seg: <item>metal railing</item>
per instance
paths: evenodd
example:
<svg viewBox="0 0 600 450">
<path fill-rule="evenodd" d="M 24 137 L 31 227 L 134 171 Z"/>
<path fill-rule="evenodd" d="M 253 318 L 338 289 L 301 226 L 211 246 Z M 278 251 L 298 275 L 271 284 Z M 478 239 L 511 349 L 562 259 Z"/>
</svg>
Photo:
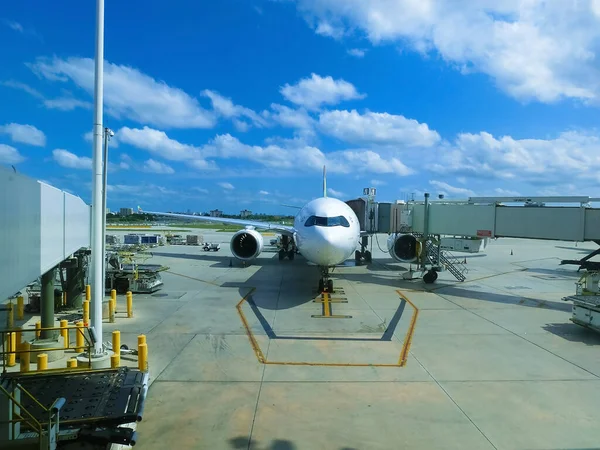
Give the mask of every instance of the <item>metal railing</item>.
<svg viewBox="0 0 600 450">
<path fill-rule="evenodd" d="M 2 349 L 0 356 L 3 366 L 2 374 L 7 373 L 7 367 L 9 367 L 9 359 L 10 355 L 15 355 L 15 364 L 17 358 L 21 358 L 21 354 L 28 353 L 30 356 L 33 352 L 38 354 L 56 351 L 74 350 L 87 353 L 88 361 L 88 368 L 91 368 L 92 353 L 93 341 L 86 335 L 85 330 L 90 330 L 86 326 L 68 325 L 67 326 L 49 327 L 43 327 L 32 329 L 13 328 L 0 330 L 0 336 L 2 343 Z M 32 348 L 25 350 L 21 348 L 21 342 L 16 342 L 16 348 L 13 349 L 8 338 L 12 332 L 17 336 L 27 333 L 36 333 L 36 337 L 44 331 L 60 331 L 62 335 L 66 337 L 63 347 L 45 348 Z M 74 346 L 71 346 L 69 330 L 76 330 L 76 342 Z M 65 368 L 43 369 L 42 373 L 61 371 Z M 78 335 L 82 336 L 84 341 L 83 345 L 78 345 L 77 340 Z M 73 368 L 69 370 L 77 370 L 77 368 Z M 61 332 L 66 330 L 66 334 Z M 20 372 L 24 374 L 30 372 Z M 39 373 L 39 370 L 34 373 Z"/>
</svg>

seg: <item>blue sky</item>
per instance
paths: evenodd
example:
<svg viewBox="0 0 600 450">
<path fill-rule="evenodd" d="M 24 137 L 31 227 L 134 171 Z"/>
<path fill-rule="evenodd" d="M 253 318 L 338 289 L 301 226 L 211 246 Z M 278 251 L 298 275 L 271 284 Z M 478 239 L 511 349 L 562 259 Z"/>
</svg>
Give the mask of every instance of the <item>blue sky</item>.
<svg viewBox="0 0 600 450">
<path fill-rule="evenodd" d="M 321 194 L 321 166 L 327 163 L 330 194 L 347 200 L 359 196 L 363 187 L 377 186 L 379 200 L 388 201 L 426 192 L 460 198 L 476 195 L 600 195 L 600 101 L 600 65 L 597 58 L 600 40 L 600 0 L 545 4 L 527 1 L 450 0 L 437 2 L 401 0 L 220 0 L 216 2 L 106 1 L 104 124 L 116 132 L 110 147 L 108 206 L 112 209 L 139 205 L 148 210 L 206 211 L 217 207 L 232 213 L 244 208 L 262 212 L 293 212 L 280 204 L 301 204 Z M 0 163 L 82 197 L 91 201 L 91 145 L 95 2 L 66 2 L 61 9 L 47 2 L 26 0 L 5 4 L 0 17 Z"/>
</svg>

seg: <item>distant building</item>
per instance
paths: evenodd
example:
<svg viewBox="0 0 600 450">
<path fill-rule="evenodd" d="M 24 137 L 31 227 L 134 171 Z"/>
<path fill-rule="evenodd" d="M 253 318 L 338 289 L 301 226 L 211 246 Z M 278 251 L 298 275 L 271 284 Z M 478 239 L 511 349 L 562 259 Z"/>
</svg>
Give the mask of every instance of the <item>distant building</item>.
<svg viewBox="0 0 600 450">
<path fill-rule="evenodd" d="M 107 207 L 105 212 L 106 214 L 110 214 L 111 212 L 110 208 Z"/>
<path fill-rule="evenodd" d="M 210 211 L 210 216 L 213 217 L 222 217 L 223 213 L 221 210 L 215 209 Z"/>
<path fill-rule="evenodd" d="M 241 218 L 246 218 L 252 215 L 252 211 L 244 209 L 240 212 Z"/>
<path fill-rule="evenodd" d="M 126 216 L 134 214 L 133 213 L 133 209 L 131 208 L 120 208 L 120 212 L 118 213 L 122 216 Z"/>
</svg>

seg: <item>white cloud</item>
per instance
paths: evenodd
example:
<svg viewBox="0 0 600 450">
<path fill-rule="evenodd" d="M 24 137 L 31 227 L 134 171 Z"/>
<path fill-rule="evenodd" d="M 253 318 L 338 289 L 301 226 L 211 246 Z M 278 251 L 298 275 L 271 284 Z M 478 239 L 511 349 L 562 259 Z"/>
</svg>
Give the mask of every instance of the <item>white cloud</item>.
<svg viewBox="0 0 600 450">
<path fill-rule="evenodd" d="M 169 138 L 165 132 L 150 128 L 146 126 L 142 129 L 134 129 L 127 127 L 121 128 L 116 134 L 120 143 L 128 144 L 151 152 L 165 159 L 176 161 L 188 161 L 197 159 L 201 159 L 200 152 L 198 148 L 191 145 L 181 143 L 175 140 Z"/>
<path fill-rule="evenodd" d="M 381 145 L 390 144 L 406 146 L 429 147 L 438 143 L 441 139 L 437 132 L 429 129 L 427 124 L 420 123 L 413 119 L 408 119 L 403 116 L 384 113 L 367 112 L 361 115 L 356 111 L 334 110 L 321 113 L 319 117 L 319 129 L 324 133 L 337 138 L 346 142 L 362 144 L 377 144 Z"/>
<path fill-rule="evenodd" d="M 293 85 L 287 84 L 279 89 L 281 93 L 287 100 L 293 103 L 304 107 L 310 110 L 318 109 L 321 105 L 326 104 L 333 105 L 348 100 L 352 100 L 365 98 L 367 96 L 358 92 L 354 85 L 342 79 L 335 80 L 330 76 L 322 77 L 314 73 L 312 73 L 310 78 L 301 79 L 297 84 Z"/>
<path fill-rule="evenodd" d="M 5 20 L 5 23 L 12 29 L 21 33 L 24 33 L 24 29 L 22 25 L 19 23 L 15 21 Z"/>
<path fill-rule="evenodd" d="M 480 178 L 496 178 L 541 184 L 551 184 L 568 174 L 580 180 L 598 180 L 600 165 L 600 136 L 590 133 L 569 131 L 561 133 L 556 139 L 517 139 L 507 136 L 497 138 L 486 132 L 475 134 L 467 133 L 459 134 L 453 143 L 443 145 L 435 151 L 424 155 L 428 160 L 423 162 L 433 172 Z"/>
<path fill-rule="evenodd" d="M 38 91 L 30 86 L 24 83 L 12 80 L 5 81 L 1 81 L 0 84 L 9 87 L 16 89 L 22 90 L 33 96 L 37 98 L 44 98 L 43 94 Z"/>
<path fill-rule="evenodd" d="M 337 38 L 342 33 L 350 34 L 354 31 L 364 35 L 375 45 L 388 43 L 426 54 L 437 52 L 445 61 L 465 72 L 478 71 L 491 76 L 504 91 L 519 99 L 536 99 L 543 102 L 552 102 L 565 97 L 598 101 L 600 94 L 600 70 L 595 57 L 600 37 L 600 20 L 598 0 L 569 2 L 462 0 L 369 0 L 297 0 L 298 7 L 306 15 L 309 25 L 320 34 L 326 34 L 320 24 L 325 21 L 331 29 L 340 30 L 329 34 Z"/>
<path fill-rule="evenodd" d="M 363 58 L 365 55 L 366 51 L 365 49 L 353 48 L 347 51 L 348 54 L 355 57 L 359 58 Z"/>
<path fill-rule="evenodd" d="M 433 180 L 428 182 L 432 185 L 440 189 L 441 189 L 441 194 L 455 196 L 459 196 L 466 197 L 475 196 L 475 193 L 471 190 L 463 188 L 452 186 L 448 183 L 435 180 Z"/>
<path fill-rule="evenodd" d="M 338 198 L 343 197 L 346 195 L 342 192 L 338 191 L 331 188 L 328 188 L 327 191 L 328 195 L 329 195 L 333 197 L 337 197 Z"/>
<path fill-rule="evenodd" d="M 173 128 L 209 128 L 214 126 L 216 122 L 214 114 L 201 108 L 198 101 L 180 89 L 172 87 L 147 75 L 132 67 L 114 64 L 106 61 L 104 65 L 104 100 L 106 107 L 106 113 L 118 119 L 129 119 L 140 123 Z M 55 57 L 51 59 L 45 58 L 38 58 L 35 63 L 27 65 L 38 75 L 52 81 L 67 82 L 69 79 L 92 95 L 94 86 L 94 61 L 90 58 L 73 57 L 65 59 Z"/>
<path fill-rule="evenodd" d="M 56 149 L 52 151 L 53 155 L 53 158 L 60 166 L 68 168 L 77 169 L 86 169 L 90 170 L 92 167 L 92 159 L 88 157 L 82 157 L 68 151 L 64 149 Z"/>
<path fill-rule="evenodd" d="M 307 131 L 312 130 L 316 122 L 308 113 L 304 108 L 295 109 L 282 105 L 273 103 L 271 106 L 272 111 L 264 111 L 263 114 L 266 118 L 282 126 Z"/>
<path fill-rule="evenodd" d="M 269 192 L 264 190 L 262 190 L 258 192 L 260 193 L 258 194 L 263 195 L 269 195 Z"/>
<path fill-rule="evenodd" d="M 413 174 L 414 170 L 408 167 L 396 157 L 386 158 L 371 150 L 345 150 L 341 151 L 331 152 L 326 154 L 328 171 L 347 174 L 353 173 L 375 173 L 382 174 L 387 173 L 394 174 L 398 176 L 405 176 Z"/>
<path fill-rule="evenodd" d="M 6 125 L 0 126 L 0 134 L 4 133 L 10 135 L 12 141 L 42 147 L 46 145 L 46 136 L 42 131 L 31 125 L 25 125 L 13 123 L 10 123 Z"/>
<path fill-rule="evenodd" d="M 80 108 L 91 110 L 94 105 L 90 102 L 68 97 L 60 97 L 62 98 L 51 99 L 47 99 L 43 102 L 45 106 L 49 109 L 57 109 L 63 111 L 70 111 L 75 109 L 79 107 Z"/>
<path fill-rule="evenodd" d="M 231 183 L 225 182 L 219 182 L 218 185 L 224 189 L 229 190 L 233 190 L 234 188 L 234 187 Z"/>
<path fill-rule="evenodd" d="M 18 150 L 10 145 L 0 144 L 0 163 L 7 164 L 17 164 L 23 162 L 26 158 L 20 154 Z"/>
<path fill-rule="evenodd" d="M 142 167 L 142 171 L 159 174 L 171 174 L 176 173 L 174 169 L 166 164 L 150 159 L 144 163 Z"/>
<path fill-rule="evenodd" d="M 384 181 L 376 179 L 373 179 L 369 181 L 372 186 L 380 186 L 388 184 Z"/>
<path fill-rule="evenodd" d="M 204 90 L 202 94 L 210 99 L 215 112 L 221 116 L 230 119 L 245 117 L 250 119 L 253 124 L 258 127 L 262 127 L 266 126 L 266 121 L 257 114 L 257 113 L 250 109 L 233 103 L 231 99 L 222 96 L 217 92 L 210 90 Z M 249 126 L 244 122 L 245 125 L 240 125 L 239 119 L 236 126 Z"/>
<path fill-rule="evenodd" d="M 495 188 L 494 190 L 495 194 L 497 194 L 501 196 L 519 196 L 522 195 L 518 192 L 513 190 L 509 190 L 501 188 Z"/>
</svg>

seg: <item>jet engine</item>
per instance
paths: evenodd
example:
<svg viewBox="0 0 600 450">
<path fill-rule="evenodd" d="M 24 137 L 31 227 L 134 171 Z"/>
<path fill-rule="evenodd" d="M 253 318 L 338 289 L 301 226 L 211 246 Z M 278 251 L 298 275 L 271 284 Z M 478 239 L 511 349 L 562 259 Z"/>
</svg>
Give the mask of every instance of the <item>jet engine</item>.
<svg viewBox="0 0 600 450">
<path fill-rule="evenodd" d="M 244 229 L 235 233 L 232 238 L 230 244 L 231 251 L 236 258 L 247 261 L 255 258 L 259 256 L 263 249 L 263 238 L 260 233 L 253 229 Z"/>
<path fill-rule="evenodd" d="M 389 236 L 387 240 L 387 245 L 389 253 L 394 260 L 401 262 L 411 262 L 416 261 L 421 252 L 421 244 L 414 235 L 395 233 Z"/>
</svg>

